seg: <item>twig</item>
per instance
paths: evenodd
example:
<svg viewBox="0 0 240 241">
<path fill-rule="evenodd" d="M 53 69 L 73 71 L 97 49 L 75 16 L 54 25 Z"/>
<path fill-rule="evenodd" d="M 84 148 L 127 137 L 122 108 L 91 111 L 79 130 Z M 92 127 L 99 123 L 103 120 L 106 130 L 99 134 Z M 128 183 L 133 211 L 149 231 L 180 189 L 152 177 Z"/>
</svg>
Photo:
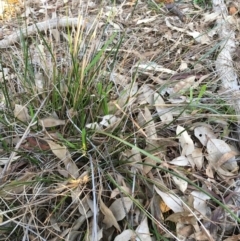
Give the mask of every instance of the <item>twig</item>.
<svg viewBox="0 0 240 241">
<path fill-rule="evenodd" d="M 91 24 L 91 26 L 93 22 L 88 19 L 81 21 L 80 22 L 80 18 L 69 18 L 65 17 L 63 18 L 56 18 L 52 19 L 42 22 L 34 24 L 26 28 L 18 30 L 17 32 L 10 35 L 0 41 L 0 48 L 7 48 L 11 46 L 13 44 L 19 41 L 21 37 L 25 37 L 36 34 L 38 32 L 47 31 L 45 30 L 52 29 L 58 27 L 68 27 L 70 26 L 75 27 L 79 25 L 79 24 L 83 25 L 87 25 Z"/>
</svg>

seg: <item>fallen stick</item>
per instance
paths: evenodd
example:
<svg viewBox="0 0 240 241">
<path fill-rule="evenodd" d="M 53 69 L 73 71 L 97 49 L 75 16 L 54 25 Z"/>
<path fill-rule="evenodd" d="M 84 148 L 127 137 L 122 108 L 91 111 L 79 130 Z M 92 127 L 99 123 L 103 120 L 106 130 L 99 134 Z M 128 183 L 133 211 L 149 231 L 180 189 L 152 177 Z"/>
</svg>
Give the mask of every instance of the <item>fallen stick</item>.
<svg viewBox="0 0 240 241">
<path fill-rule="evenodd" d="M 57 18 L 34 24 L 28 27 L 18 30 L 17 32 L 10 35 L 0 41 L 0 47 L 1 49 L 10 47 L 12 44 L 17 43 L 20 39 L 21 37 L 25 37 L 33 35 L 37 33 L 58 27 L 76 27 L 80 24 L 83 25 L 87 25 L 91 24 L 91 27 L 93 22 L 88 19 L 84 20 L 80 18 L 69 18 L 65 17 L 63 18 Z"/>
</svg>

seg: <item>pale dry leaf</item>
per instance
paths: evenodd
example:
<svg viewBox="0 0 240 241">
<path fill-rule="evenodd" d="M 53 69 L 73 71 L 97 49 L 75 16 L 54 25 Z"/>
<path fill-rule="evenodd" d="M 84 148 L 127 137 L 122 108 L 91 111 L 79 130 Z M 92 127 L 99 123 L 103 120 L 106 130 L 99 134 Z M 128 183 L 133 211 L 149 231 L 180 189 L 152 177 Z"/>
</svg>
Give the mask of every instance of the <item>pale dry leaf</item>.
<svg viewBox="0 0 240 241">
<path fill-rule="evenodd" d="M 128 84 L 130 80 L 128 76 L 122 74 L 116 73 L 112 73 L 110 76 L 110 81 L 114 82 L 115 85 L 122 85 L 120 86 L 124 87 Z"/>
<path fill-rule="evenodd" d="M 148 221 L 146 216 L 145 216 L 138 227 L 136 228 L 137 238 L 136 236 L 136 241 L 152 241 L 151 235 L 149 231 Z"/>
<path fill-rule="evenodd" d="M 31 118 L 28 113 L 28 111 L 27 107 L 21 105 L 15 104 L 14 115 L 14 117 L 18 119 L 23 122 L 28 122 Z"/>
<path fill-rule="evenodd" d="M 199 213 L 205 217 L 208 211 L 208 207 L 206 203 L 206 200 L 212 199 L 209 196 L 204 193 L 200 191 L 192 191 L 191 194 L 193 196 L 194 200 L 193 205 L 196 211 L 195 213 L 197 214 Z"/>
<path fill-rule="evenodd" d="M 144 115 L 144 112 L 141 110 L 140 109 L 137 117 L 137 122 L 140 127 L 143 128 L 146 123 Z"/>
<path fill-rule="evenodd" d="M 50 147 L 54 155 L 56 155 L 64 164 L 66 169 L 69 173 L 69 174 L 75 178 L 76 178 L 79 176 L 78 169 L 77 165 L 75 163 L 71 158 L 71 156 L 69 152 L 66 147 L 67 146 L 60 145 L 55 142 L 51 140 L 46 140 L 46 141 Z"/>
<path fill-rule="evenodd" d="M 4 165 L 8 163 L 9 162 L 9 158 L 7 157 L 4 157 L 0 158 L 0 165 Z M 16 156 L 10 160 L 12 161 L 13 162 L 20 158 L 20 156 Z"/>
<path fill-rule="evenodd" d="M 151 144 L 151 140 L 156 140 L 157 138 L 156 130 L 154 121 L 150 111 L 149 110 L 145 105 L 144 112 L 144 117 L 146 125 L 145 127 L 145 131 L 147 135 L 147 139 Z"/>
<path fill-rule="evenodd" d="M 149 173 L 156 164 L 156 160 L 152 159 L 152 158 L 147 156 L 145 159 L 143 166 L 143 171 L 145 174 Z"/>
<path fill-rule="evenodd" d="M 61 232 L 61 230 L 57 222 L 55 217 L 52 215 L 50 218 L 51 227 L 55 230 L 59 232 Z"/>
<path fill-rule="evenodd" d="M 163 123 L 167 123 L 168 124 L 173 121 L 173 116 L 169 108 L 165 107 L 165 103 L 162 97 L 157 93 L 155 93 L 154 96 L 154 104 L 157 112 L 160 118 Z"/>
<path fill-rule="evenodd" d="M 172 98 L 168 98 L 168 101 L 173 104 L 177 104 L 184 103 L 187 101 L 187 97 L 183 96 L 177 96 L 179 97 Z"/>
<path fill-rule="evenodd" d="M 103 222 L 106 226 L 106 229 L 112 226 L 114 226 L 120 233 L 121 231 L 119 224 L 118 225 L 117 221 L 112 212 L 103 202 L 101 198 L 100 199 L 100 209 L 104 216 L 104 218 Z"/>
<path fill-rule="evenodd" d="M 186 32 L 186 29 L 181 28 L 174 26 L 171 22 L 171 18 L 170 17 L 166 17 L 165 20 L 167 28 L 168 26 L 171 30 L 175 30 L 175 31 L 183 33 Z"/>
<path fill-rule="evenodd" d="M 216 241 L 212 238 L 211 240 L 209 237 L 210 234 L 208 233 L 207 235 L 205 231 L 200 231 L 202 230 L 195 232 L 194 235 L 190 235 L 194 237 L 190 237 L 193 238 L 197 241 L 209 241 L 207 240 L 212 241 Z"/>
<path fill-rule="evenodd" d="M 193 225 L 188 225 L 178 222 L 176 224 L 176 229 L 177 237 L 182 241 L 186 241 L 189 236 L 194 232 L 194 230 L 192 226 Z"/>
<path fill-rule="evenodd" d="M 180 81 L 175 84 L 173 89 L 173 93 L 180 93 L 187 89 L 188 89 L 193 86 L 193 85 L 195 82 L 196 76 L 192 75 L 194 76 L 190 76 L 185 79 L 184 79 Z"/>
<path fill-rule="evenodd" d="M 121 30 L 121 28 L 119 24 L 115 23 L 110 20 L 109 19 L 109 23 L 113 28 L 115 30 Z"/>
<path fill-rule="evenodd" d="M 3 68 L 1 65 L 0 74 L 0 83 L 4 83 L 3 82 L 10 79 L 11 77 L 11 79 L 15 78 L 15 75 L 12 74 L 11 76 L 9 72 L 10 72 L 10 68 Z"/>
<path fill-rule="evenodd" d="M 181 61 L 181 63 L 178 69 L 179 71 L 183 71 L 188 69 L 188 65 L 187 62 L 183 61 Z"/>
<path fill-rule="evenodd" d="M 190 224 L 195 225 L 196 223 L 196 218 L 193 214 L 188 211 L 184 211 L 184 212 L 175 213 L 170 215 L 171 216 L 168 216 L 166 220 L 169 221 L 176 222 L 174 223 Z"/>
<path fill-rule="evenodd" d="M 35 10 L 32 8 L 28 6 L 27 7 L 26 5 L 25 10 L 21 15 L 21 17 L 23 17 L 28 18 L 30 14 L 36 15 L 35 14 Z"/>
<path fill-rule="evenodd" d="M 79 200 L 78 209 L 80 214 L 82 215 L 86 215 L 87 211 L 88 213 L 89 207 L 88 201 L 87 198 L 88 200 L 88 195 L 85 196 Z"/>
<path fill-rule="evenodd" d="M 209 178 L 214 179 L 214 171 L 212 166 L 210 165 L 208 165 L 206 169 L 206 174 Z"/>
<path fill-rule="evenodd" d="M 69 229 L 64 229 L 64 231 L 60 234 L 62 238 L 68 234 L 69 239 L 66 239 L 70 241 L 71 240 L 76 240 L 76 236 L 76 232 L 71 232 L 74 231 L 78 231 L 81 226 L 82 226 L 85 221 L 86 223 L 86 219 L 88 219 L 93 216 L 93 213 L 90 211 L 89 211 L 84 215 L 80 216 L 77 220 L 75 220 L 71 228 Z M 79 235 L 79 234 L 77 235 L 78 237 Z"/>
<path fill-rule="evenodd" d="M 239 168 L 237 164 L 236 166 L 237 162 L 235 162 L 235 157 L 237 154 L 236 152 L 232 151 L 224 153 L 218 161 L 217 164 L 217 168 L 222 167 L 224 167 L 226 169 L 231 171 L 232 172 L 236 172 Z M 229 147 L 231 148 L 230 145 Z"/>
<path fill-rule="evenodd" d="M 198 170 L 201 170 L 203 166 L 204 161 L 204 157 L 202 151 L 202 149 L 200 148 L 195 148 L 191 155 L 192 155 L 192 159 Z"/>
<path fill-rule="evenodd" d="M 184 180 L 178 177 L 174 176 L 172 176 L 173 181 L 178 189 L 184 193 L 186 190 L 188 186 L 188 183 Z M 186 177 L 186 176 L 182 174 L 180 175 L 183 176 L 185 179 Z"/>
<path fill-rule="evenodd" d="M 134 82 L 134 83 L 127 84 L 124 88 L 120 93 L 118 100 L 117 98 L 117 103 L 121 108 L 125 106 L 129 106 L 133 103 L 135 102 L 136 98 L 135 96 L 138 91 L 138 83 Z"/>
<path fill-rule="evenodd" d="M 133 202 L 129 197 L 125 197 L 117 199 L 116 199 L 109 208 L 112 212 L 116 220 L 119 221 L 126 217 L 126 216 L 130 210 L 132 206 Z"/>
<path fill-rule="evenodd" d="M 142 213 L 140 209 L 136 207 L 135 206 L 134 211 L 133 220 L 136 225 L 138 225 L 140 222 L 141 217 L 142 219 Z"/>
<path fill-rule="evenodd" d="M 165 68 L 163 66 L 156 64 L 158 63 L 152 62 L 145 62 L 147 63 L 143 63 L 135 65 L 134 68 L 135 68 L 139 71 L 142 72 L 151 71 L 163 73 L 172 74 L 172 75 L 176 73 L 175 71 Z"/>
<path fill-rule="evenodd" d="M 61 120 L 51 116 L 41 119 L 40 118 L 38 122 L 39 124 L 40 125 L 45 128 L 54 127 L 62 125 L 65 125 L 66 124 L 65 120 Z"/>
<path fill-rule="evenodd" d="M 102 117 L 102 122 L 101 120 L 100 125 L 104 126 L 105 127 L 110 127 L 118 123 L 120 122 L 118 121 L 122 120 L 114 115 L 109 115 L 111 114 L 107 115 L 106 115 Z"/>
<path fill-rule="evenodd" d="M 36 72 L 34 75 L 35 86 L 38 93 L 42 93 L 43 92 L 45 87 L 46 87 L 45 80 L 43 73 L 39 72 Z"/>
<path fill-rule="evenodd" d="M 51 140 L 46 140 L 46 141 L 50 147 L 53 153 L 61 160 L 65 159 L 67 155 L 67 150 L 66 146 L 65 146 L 58 144 L 55 142 Z"/>
<path fill-rule="evenodd" d="M 195 169 L 195 163 L 193 159 L 192 155 L 189 155 L 186 157 L 190 164 L 193 169 Z"/>
<path fill-rule="evenodd" d="M 61 175 L 66 178 L 70 177 L 69 176 L 69 172 L 65 169 L 64 170 L 61 166 L 61 164 L 59 161 L 57 169 L 60 175 Z"/>
<path fill-rule="evenodd" d="M 61 37 L 59 30 L 57 29 L 52 29 L 51 31 L 51 35 L 52 34 L 54 38 L 56 43 L 59 43 L 60 41 L 60 35 Z"/>
<path fill-rule="evenodd" d="M 154 16 L 150 18 L 145 18 L 137 21 L 136 24 L 137 25 L 144 23 L 145 25 L 145 23 L 149 23 L 155 21 L 157 17 L 158 16 Z"/>
<path fill-rule="evenodd" d="M 163 192 L 159 190 L 155 185 L 154 187 L 155 191 L 157 192 L 159 196 L 163 199 L 164 203 L 175 213 L 179 212 L 183 212 L 184 211 L 183 207 L 183 203 L 181 199 L 178 197 L 172 194 Z"/>
<path fill-rule="evenodd" d="M 142 162 L 141 154 L 139 150 L 135 148 L 132 148 L 131 151 L 131 155 L 130 159 L 131 163 L 132 166 L 137 168 L 137 169 L 141 170 L 143 169 L 143 165 L 141 164 Z"/>
<path fill-rule="evenodd" d="M 205 13 L 202 15 L 205 23 L 212 22 L 219 18 L 219 13 L 215 12 L 210 13 L 208 12 L 206 13 Z"/>
<path fill-rule="evenodd" d="M 4 218 L 3 213 L 3 212 L 0 208 L 0 224 L 2 224 L 3 220 L 3 216 Z"/>
<path fill-rule="evenodd" d="M 236 234 L 238 235 L 234 235 L 223 240 L 224 241 L 239 241 L 240 239 L 240 234 Z M 120 241 L 120 240 L 119 239 L 119 241 Z"/>
<path fill-rule="evenodd" d="M 137 101 L 138 104 L 141 105 L 148 104 L 152 106 L 154 102 L 153 100 L 154 90 L 150 88 L 150 86 L 146 84 L 143 84 L 140 88 L 138 92 Z"/>
<path fill-rule="evenodd" d="M 33 44 L 32 44 L 29 49 L 29 50 L 31 54 L 32 64 L 35 64 L 42 67 L 42 69 L 45 69 L 46 67 L 46 52 L 45 54 L 46 47 L 42 44 L 37 45 Z"/>
<path fill-rule="evenodd" d="M 215 169 L 219 176 L 221 176 L 223 180 L 229 177 L 233 177 L 237 175 L 236 174 L 232 172 L 230 172 L 220 167 L 219 167 Z M 227 183 L 227 180 L 226 181 Z"/>
<path fill-rule="evenodd" d="M 103 236 L 103 229 L 99 229 L 98 227 L 97 236 L 98 237 L 93 237 L 93 235 L 92 231 L 90 232 L 89 241 L 98 241 L 102 240 Z M 76 240 L 75 238 L 74 241 Z"/>
<path fill-rule="evenodd" d="M 201 33 L 197 31 L 187 31 L 187 33 L 188 35 L 193 37 L 197 42 L 204 45 L 205 44 L 209 44 L 211 42 L 209 36 L 205 33 Z"/>
<path fill-rule="evenodd" d="M 120 234 L 115 237 L 114 241 L 130 241 L 135 240 L 136 234 L 133 230 L 128 229 L 126 230 L 125 230 Z"/>
<path fill-rule="evenodd" d="M 182 156 L 178 156 L 180 157 L 175 158 L 171 161 L 167 162 L 170 164 L 178 166 L 189 166 L 190 164 L 187 158 L 188 157 Z"/>
<path fill-rule="evenodd" d="M 169 22 L 170 18 L 165 18 L 166 25 L 171 29 L 177 31 L 181 33 L 185 33 L 189 36 L 193 37 L 198 43 L 202 44 L 206 44 L 210 43 L 210 40 L 207 34 L 196 31 L 195 30 L 189 31 L 185 28 L 180 28 L 175 26 L 171 23 Z"/>
<path fill-rule="evenodd" d="M 102 129 L 100 125 L 96 122 L 94 122 L 92 123 L 86 124 L 85 127 L 89 129 L 97 130 L 101 130 Z"/>
<path fill-rule="evenodd" d="M 78 185 L 77 187 L 71 188 L 70 191 L 72 200 L 72 204 L 78 204 L 79 206 L 79 196 L 81 192 L 81 189 Z"/>
<path fill-rule="evenodd" d="M 179 138 L 180 143 L 182 148 L 182 154 L 181 154 L 182 156 L 186 155 L 187 156 L 191 154 L 194 150 L 195 149 L 193 141 L 184 128 L 180 126 L 177 126 L 176 133 Z"/>
<path fill-rule="evenodd" d="M 125 186 L 120 186 L 119 188 L 115 188 L 112 192 L 110 198 L 112 199 L 114 198 L 121 193 L 122 195 L 127 194 L 131 194 L 131 189 L 129 187 Z"/>
<path fill-rule="evenodd" d="M 222 140 L 216 139 L 210 139 L 207 144 L 207 148 L 208 154 L 206 157 L 207 159 L 211 164 L 214 168 L 218 168 L 217 162 L 218 164 L 218 162 L 225 153 L 231 152 L 231 149 L 227 143 Z M 235 157 L 231 157 L 229 160 L 225 161 L 225 163 L 220 167 L 225 168 L 230 171 L 236 170 L 236 169 L 238 166 Z"/>
<path fill-rule="evenodd" d="M 199 126 L 194 129 L 194 135 L 196 136 L 203 146 L 206 146 L 209 139 L 216 139 L 216 135 L 214 133 L 209 127 L 205 126 Z"/>
<path fill-rule="evenodd" d="M 27 187 L 32 185 L 32 183 L 31 181 L 36 177 L 36 173 L 34 173 L 26 172 L 26 173 L 18 178 L 10 182 L 6 183 L 4 187 L 0 189 L 0 196 L 3 198 L 11 198 L 15 199 L 15 195 L 13 194 L 17 194 L 26 192 Z"/>
<path fill-rule="evenodd" d="M 6 5 L 7 6 L 6 2 L 2 0 L 0 0 L 0 15 L 2 18 L 5 10 Z"/>
<path fill-rule="evenodd" d="M 96 206 L 92 199 L 88 198 L 87 201 L 90 208 L 93 214 L 96 210 L 97 214 L 99 211 L 98 207 L 96 207 Z"/>
</svg>

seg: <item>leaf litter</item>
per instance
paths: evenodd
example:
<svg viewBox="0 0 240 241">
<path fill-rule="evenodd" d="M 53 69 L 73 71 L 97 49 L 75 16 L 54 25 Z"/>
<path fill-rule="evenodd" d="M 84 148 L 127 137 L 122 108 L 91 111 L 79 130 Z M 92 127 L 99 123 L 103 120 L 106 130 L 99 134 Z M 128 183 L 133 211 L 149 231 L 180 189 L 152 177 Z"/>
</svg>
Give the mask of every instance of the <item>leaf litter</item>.
<svg viewBox="0 0 240 241">
<path fill-rule="evenodd" d="M 11 99 L 11 103 L 1 105 L 1 167 L 0 171 L 4 176 L 1 181 L 1 226 L 7 230 L 9 222 L 15 229 L 21 222 L 20 235 L 22 240 L 27 234 L 30 239 L 56 240 L 60 238 L 67 240 L 83 240 L 84 232 L 89 240 L 155 240 L 155 230 L 164 237 L 176 240 L 237 240 L 239 209 L 238 184 L 238 142 L 234 128 L 234 106 L 230 106 L 233 95 L 226 94 L 216 73 L 225 68 L 223 58 L 219 54 L 223 45 L 219 28 L 221 14 L 213 11 L 210 5 L 203 9 L 186 1 L 175 3 L 189 17 L 182 23 L 177 17 L 146 2 L 125 1 L 112 7 L 109 0 L 97 5 L 94 1 L 69 1 L 45 3 L 26 1 L 24 8 L 19 1 L 9 3 L 17 8 L 12 13 L 12 25 L 6 24 L 11 13 L 10 8 L 2 10 L 4 28 L 0 31 L 2 54 L 0 81 L 6 86 L 0 90 L 6 100 Z M 90 95 L 90 105 L 80 110 L 75 107 L 82 105 L 76 101 L 88 72 L 92 74 L 91 81 L 105 85 L 102 89 L 94 83 L 86 92 Z M 77 91 L 75 95 L 69 72 L 74 68 L 70 60 L 73 53 L 82 65 L 79 71 Z M 28 43 L 31 60 L 29 76 L 24 79 L 24 56 L 20 46 L 24 48 L 23 36 Z M 237 15 L 229 15 L 226 20 L 239 39 L 239 21 Z M 130 143 L 131 147 L 98 133 L 98 131 L 110 132 Z M 116 33 L 120 36 L 124 31 L 125 37 L 119 47 L 117 38 L 105 48 L 103 43 Z M 20 12 L 25 18 L 29 27 L 22 25 L 21 35 L 19 31 L 19 21 L 13 16 Z M 101 61 L 109 59 L 99 73 L 94 56 L 101 52 Z M 9 150 L 19 144 L 19 137 L 23 138 L 16 156 L 11 160 Z M 0 232 L 5 240 L 13 240 L 14 234 L 4 230 Z M 60 107 L 54 109 L 57 92 L 62 99 Z M 235 55 L 234 68 L 239 73 L 239 60 Z M 23 134 L 31 120 L 33 124 L 26 136 Z M 40 109 L 37 121 L 33 120 L 34 112 Z M 92 108 L 97 101 L 102 101 L 99 108 Z M 61 80 L 54 82 L 54 75 L 59 75 Z M 82 118 L 85 112 L 90 112 L 86 119 Z M 27 213 L 35 214 L 35 221 Z M 48 104 L 42 108 L 44 98 Z M 64 114 L 72 109 L 72 115 Z M 79 38 L 81 48 L 77 51 Z M 116 55 L 112 54 L 114 49 L 118 49 Z M 82 16 L 77 13 L 80 7 Z M 197 14 L 199 18 L 190 19 Z M 50 44 L 53 50 L 49 54 Z M 88 99 L 84 95 L 82 102 Z M 14 199 L 14 206 L 9 204 Z M 50 115 L 56 111 L 58 115 Z"/>
</svg>

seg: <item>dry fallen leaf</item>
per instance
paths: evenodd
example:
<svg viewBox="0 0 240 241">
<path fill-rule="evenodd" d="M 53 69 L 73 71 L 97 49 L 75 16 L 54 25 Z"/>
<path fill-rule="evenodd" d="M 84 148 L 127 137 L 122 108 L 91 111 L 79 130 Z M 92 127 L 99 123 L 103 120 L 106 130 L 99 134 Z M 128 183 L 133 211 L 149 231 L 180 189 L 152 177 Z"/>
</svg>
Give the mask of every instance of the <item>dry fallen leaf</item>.
<svg viewBox="0 0 240 241">
<path fill-rule="evenodd" d="M 166 213 L 167 212 L 170 210 L 171 210 L 165 203 L 162 199 L 160 202 L 160 209 L 162 213 Z"/>
<path fill-rule="evenodd" d="M 100 130 L 102 129 L 100 125 L 96 122 L 92 123 L 90 123 L 85 125 L 85 127 L 89 129 Z"/>
<path fill-rule="evenodd" d="M 172 194 L 163 192 L 159 190 L 155 185 L 154 188 L 157 193 L 163 200 L 168 207 L 175 213 L 184 211 L 182 203 L 182 200 L 178 197 Z"/>
<path fill-rule="evenodd" d="M 179 240 L 183 241 L 188 239 L 187 238 L 194 232 L 194 229 L 192 225 L 189 225 L 178 222 L 177 224 L 176 222 L 176 228 L 177 238 L 178 236 Z"/>
<path fill-rule="evenodd" d="M 124 195 L 125 193 L 127 194 L 131 194 L 132 192 L 130 188 L 126 186 L 119 186 L 119 188 L 115 188 L 112 192 L 110 197 L 111 199 L 115 198 L 119 193 L 120 195 L 120 193 Z"/>
<path fill-rule="evenodd" d="M 14 117 L 18 119 L 23 122 L 28 122 L 31 118 L 28 113 L 28 108 L 27 110 L 26 106 L 22 106 L 22 105 L 15 104 L 14 115 Z"/>
<path fill-rule="evenodd" d="M 172 178 L 177 188 L 183 192 L 183 194 L 186 190 L 188 186 L 188 183 L 184 180 L 178 177 L 174 176 L 172 176 Z M 186 178 L 186 176 L 182 174 L 179 174 L 182 176 Z"/>
<path fill-rule="evenodd" d="M 143 72 L 144 73 L 148 71 L 153 72 L 153 71 L 156 72 L 171 74 L 175 74 L 176 72 L 172 70 L 166 68 L 154 62 L 147 62 L 145 63 L 136 64 L 134 67 L 135 68 L 140 72 Z"/>
<path fill-rule="evenodd" d="M 141 105 L 148 104 L 152 106 L 154 103 L 153 99 L 154 91 L 155 90 L 151 89 L 149 85 L 145 84 L 143 84 L 140 88 L 138 92 L 137 101 L 138 104 Z"/>
<path fill-rule="evenodd" d="M 12 194 L 18 194 L 22 193 L 26 191 L 27 187 L 32 185 L 32 183 L 31 181 L 35 178 L 36 174 L 37 173 L 26 172 L 21 176 L 10 182 L 6 183 L 0 191 L 0 195 L 2 198 L 15 199 L 15 195 Z"/>
<path fill-rule="evenodd" d="M 207 148 L 208 154 L 206 157 L 212 166 L 218 170 L 219 166 L 218 165 L 219 160 L 221 160 L 222 156 L 227 153 L 232 153 L 232 151 L 228 144 L 222 140 L 216 139 L 210 139 L 207 144 Z M 224 160 L 225 163 L 221 165 L 221 168 L 224 168 L 230 171 L 236 170 L 238 166 L 235 156 L 229 155 L 230 159 L 226 160 Z"/>
<path fill-rule="evenodd" d="M 172 214 L 169 216 L 168 216 L 166 220 L 168 220 L 176 223 L 189 224 L 195 225 L 196 223 L 196 217 L 192 214 L 188 212 L 190 211 L 185 211 L 181 212 Z"/>
<path fill-rule="evenodd" d="M 117 222 L 117 221 L 112 212 L 103 202 L 101 198 L 100 199 L 100 209 L 103 214 L 104 214 L 104 218 L 103 222 L 106 226 L 106 229 L 112 226 L 113 226 L 120 232 L 121 232 L 120 227 Z"/>
<path fill-rule="evenodd" d="M 176 130 L 176 133 L 179 138 L 180 143 L 182 148 L 182 153 L 183 157 L 185 154 L 186 156 L 192 154 L 194 150 L 195 147 L 194 146 L 193 140 L 191 138 L 188 134 L 186 130 L 183 127 L 179 126 L 178 126 Z"/>
<path fill-rule="evenodd" d="M 145 123 L 146 125 L 144 126 L 146 134 L 147 134 L 147 141 L 150 143 L 155 142 L 152 144 L 155 144 L 157 137 L 155 125 L 153 118 L 149 109 L 145 106 L 144 111 L 144 117 Z"/>
<path fill-rule="evenodd" d="M 113 115 L 106 115 L 102 117 L 102 122 L 101 120 L 100 125 L 104 126 L 105 127 L 111 127 L 119 122 L 121 119 Z"/>
<path fill-rule="evenodd" d="M 203 146 L 206 146 L 209 139 L 216 139 L 216 137 L 214 133 L 209 127 L 205 126 L 199 126 L 201 127 L 196 127 L 194 130 L 194 134 L 199 140 Z"/>
<path fill-rule="evenodd" d="M 137 226 L 136 232 L 137 234 L 136 241 L 152 241 L 148 225 L 148 222 L 147 217 L 144 217 L 142 221 L 138 227 Z"/>
<path fill-rule="evenodd" d="M 79 177 L 78 168 L 75 163 L 71 158 L 71 156 L 69 152 L 66 147 L 58 144 L 51 140 L 46 140 L 46 141 L 50 147 L 53 153 L 64 163 L 65 167 L 69 174 L 75 178 Z"/>
<path fill-rule="evenodd" d="M 116 199 L 111 205 L 109 208 L 112 212 L 116 220 L 119 221 L 126 217 L 127 213 L 129 212 L 131 207 L 132 207 L 133 201 L 128 197 L 124 197 L 122 198 Z"/>
<path fill-rule="evenodd" d="M 117 101 L 118 106 L 121 108 L 125 106 L 130 106 L 136 99 L 136 97 L 135 96 L 138 90 L 138 85 L 135 81 L 134 83 L 127 84 L 124 88 L 120 93 L 119 97 Z"/>
<path fill-rule="evenodd" d="M 129 229 L 125 230 L 120 234 L 115 237 L 114 241 L 125 241 L 134 240 L 136 236 L 136 233 L 132 230 Z"/>
<path fill-rule="evenodd" d="M 196 76 L 191 76 L 187 77 L 187 78 L 180 81 L 174 85 L 173 92 L 176 93 L 180 93 L 185 90 L 190 88 L 191 87 L 192 87 L 195 82 Z"/>
<path fill-rule="evenodd" d="M 175 158 L 171 161 L 167 162 L 170 164 L 178 166 L 189 166 L 190 164 L 188 160 L 185 156 L 180 156 L 176 158 Z"/>
<path fill-rule="evenodd" d="M 8 163 L 9 162 L 9 158 L 7 157 L 4 157 L 0 158 L 0 165 L 4 165 Z M 11 162 L 18 160 L 16 159 L 20 158 L 20 156 L 16 156 L 10 160 L 13 161 Z"/>
<path fill-rule="evenodd" d="M 61 125 L 65 125 L 66 121 L 65 123 L 65 120 L 60 120 L 55 118 L 51 116 L 41 119 L 39 119 L 38 123 L 40 123 L 38 124 L 45 128 L 58 126 Z"/>
<path fill-rule="evenodd" d="M 234 235 L 223 240 L 224 241 L 239 241 L 240 239 L 240 234 L 236 235 Z"/>
<path fill-rule="evenodd" d="M 144 23 L 144 24 L 147 23 L 155 21 L 157 16 L 154 16 L 150 18 L 145 18 L 137 21 L 136 24 L 137 25 Z"/>
<path fill-rule="evenodd" d="M 206 200 L 212 199 L 209 196 L 204 193 L 200 191 L 192 191 L 191 194 L 193 196 L 194 200 L 193 205 L 196 211 L 195 213 L 198 214 L 200 213 L 203 217 L 205 217 L 207 213 L 209 208 L 207 207 Z"/>
<path fill-rule="evenodd" d="M 169 108 L 168 109 L 165 105 L 165 103 L 161 96 L 157 93 L 155 93 L 154 96 L 154 104 L 157 112 L 160 118 L 163 123 L 167 123 L 168 124 L 173 121 L 173 115 Z"/>
<path fill-rule="evenodd" d="M 192 155 L 192 159 L 198 170 L 201 170 L 203 166 L 204 161 L 204 157 L 202 151 L 202 149 L 200 148 L 195 148 L 191 155 Z"/>
</svg>

